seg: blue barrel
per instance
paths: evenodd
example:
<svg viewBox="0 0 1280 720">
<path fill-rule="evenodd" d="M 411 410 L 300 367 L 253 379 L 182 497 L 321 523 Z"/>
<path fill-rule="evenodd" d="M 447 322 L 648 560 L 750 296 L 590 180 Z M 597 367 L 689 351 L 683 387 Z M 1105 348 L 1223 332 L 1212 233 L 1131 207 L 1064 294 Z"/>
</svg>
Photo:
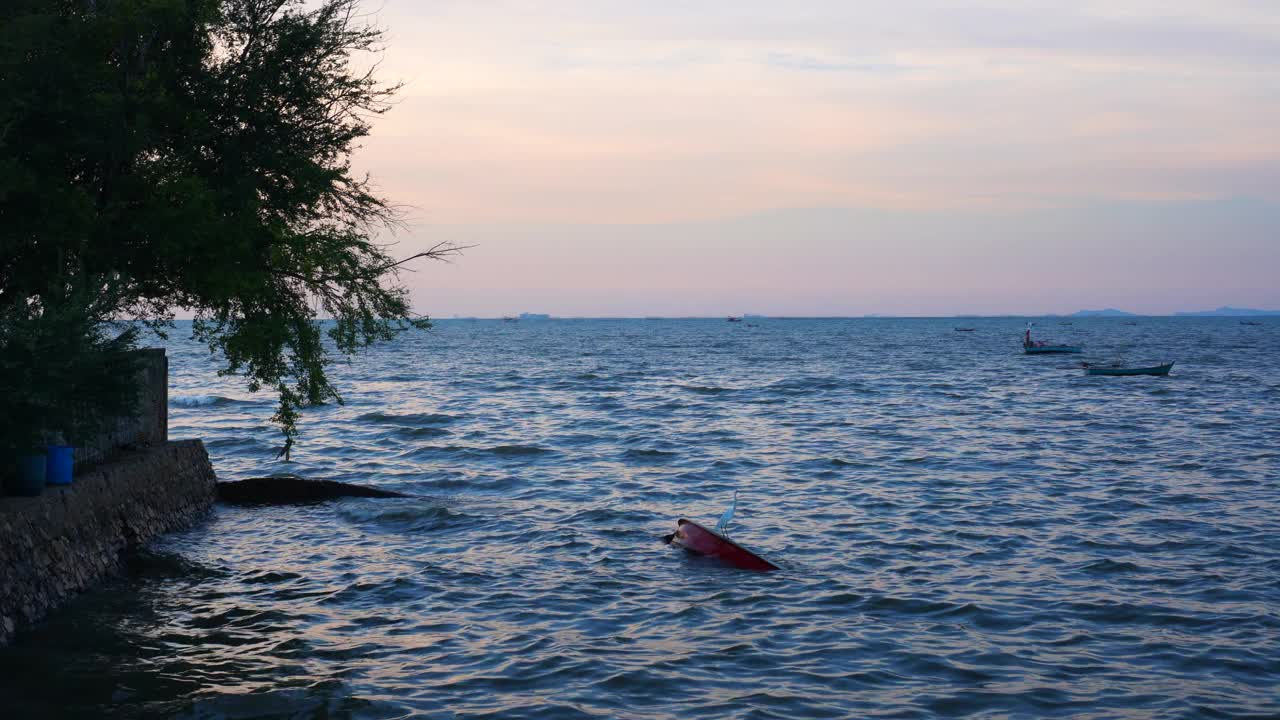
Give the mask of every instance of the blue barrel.
<svg viewBox="0 0 1280 720">
<path fill-rule="evenodd" d="M 46 476 L 46 455 L 25 455 L 17 457 L 17 475 L 10 488 L 13 494 L 23 496 L 39 496 L 44 488 Z"/>
<path fill-rule="evenodd" d="M 72 484 L 74 462 L 73 447 L 62 445 L 48 445 L 47 450 L 47 458 L 46 481 L 48 485 L 68 485 Z"/>
</svg>

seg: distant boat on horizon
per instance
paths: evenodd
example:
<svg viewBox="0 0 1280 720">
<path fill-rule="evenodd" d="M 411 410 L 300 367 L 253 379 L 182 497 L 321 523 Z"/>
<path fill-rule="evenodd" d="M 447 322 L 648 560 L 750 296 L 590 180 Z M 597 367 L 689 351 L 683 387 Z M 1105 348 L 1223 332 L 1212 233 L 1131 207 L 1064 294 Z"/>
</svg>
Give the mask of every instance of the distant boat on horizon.
<svg viewBox="0 0 1280 720">
<path fill-rule="evenodd" d="M 744 318 L 735 316 L 730 316 L 726 318 L 728 322 L 735 323 L 742 322 Z"/>
</svg>

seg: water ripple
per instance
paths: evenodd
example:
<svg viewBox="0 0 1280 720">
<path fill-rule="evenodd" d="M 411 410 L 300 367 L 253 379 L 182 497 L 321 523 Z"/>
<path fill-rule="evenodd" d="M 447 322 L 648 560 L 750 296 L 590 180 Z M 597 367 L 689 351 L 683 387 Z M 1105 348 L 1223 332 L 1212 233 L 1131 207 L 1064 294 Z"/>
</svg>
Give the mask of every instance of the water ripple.
<svg viewBox="0 0 1280 720">
<path fill-rule="evenodd" d="M 223 480 L 282 472 L 385 486 L 417 497 L 276 508 L 218 508 L 208 523 L 160 541 L 125 577 L 87 595 L 0 655 L 0 702 L 13 717 L 683 718 L 1006 717 L 1272 717 L 1280 715 L 1280 550 L 1274 540 L 1280 530 L 1280 326 L 1247 327 L 1213 319 L 1080 320 L 1051 330 L 1101 360 L 1111 351 L 1179 359 L 1170 378 L 1092 378 L 1064 359 L 1019 355 L 1020 319 L 975 319 L 973 333 L 954 333 L 952 320 L 759 320 L 750 327 L 714 321 L 445 322 L 334 368 L 347 404 L 305 410 L 302 442 L 289 464 L 276 459 L 271 402 L 213 374 L 206 351 L 180 338 L 171 342 L 171 436 L 204 438 Z M 661 543 L 679 516 L 712 523 L 738 490 L 733 536 L 784 567 L 778 574 L 745 574 Z"/>
</svg>

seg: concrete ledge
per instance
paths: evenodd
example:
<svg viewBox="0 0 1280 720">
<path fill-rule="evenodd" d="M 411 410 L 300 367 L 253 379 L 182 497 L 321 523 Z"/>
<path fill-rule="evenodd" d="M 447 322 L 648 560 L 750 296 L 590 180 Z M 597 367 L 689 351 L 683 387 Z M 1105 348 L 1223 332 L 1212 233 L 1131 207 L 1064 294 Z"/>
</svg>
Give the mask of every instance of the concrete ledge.
<svg viewBox="0 0 1280 720">
<path fill-rule="evenodd" d="M 141 547 L 160 534 L 191 525 L 208 511 L 215 497 L 216 479 L 204 446 L 198 439 L 166 443 L 145 451 L 128 453 L 77 476 L 74 485 L 64 488 L 47 488 L 42 496 L 34 498 L 0 497 L 0 647 L 11 641 L 16 631 L 45 617 L 50 610 L 121 567 L 121 553 Z"/>
</svg>

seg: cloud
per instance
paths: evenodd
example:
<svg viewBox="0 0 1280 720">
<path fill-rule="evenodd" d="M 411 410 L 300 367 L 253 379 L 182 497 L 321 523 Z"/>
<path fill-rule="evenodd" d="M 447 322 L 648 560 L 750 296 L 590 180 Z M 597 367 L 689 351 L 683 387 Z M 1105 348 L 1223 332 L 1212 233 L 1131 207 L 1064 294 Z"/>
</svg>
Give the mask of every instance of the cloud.
<svg viewBox="0 0 1280 720">
<path fill-rule="evenodd" d="M 814 0 L 798 6 L 760 0 L 689 2 L 568 1 L 552 5 L 518 2 L 420 4 L 389 0 L 381 17 L 393 34 L 383 71 L 411 81 L 398 107 L 381 119 L 361 161 L 396 198 L 439 220 L 613 220 L 645 222 L 746 213 L 764 208 L 832 204 L 882 204 L 919 207 L 998 203 L 1016 208 L 1054 196 L 1175 197 L 1229 193 L 1272 194 L 1280 118 L 1278 30 L 1261 4 L 1220 0 L 1133 0 L 1119 12 L 1115 3 L 978 2 L 959 7 L 941 0 L 842 2 Z"/>
</svg>

